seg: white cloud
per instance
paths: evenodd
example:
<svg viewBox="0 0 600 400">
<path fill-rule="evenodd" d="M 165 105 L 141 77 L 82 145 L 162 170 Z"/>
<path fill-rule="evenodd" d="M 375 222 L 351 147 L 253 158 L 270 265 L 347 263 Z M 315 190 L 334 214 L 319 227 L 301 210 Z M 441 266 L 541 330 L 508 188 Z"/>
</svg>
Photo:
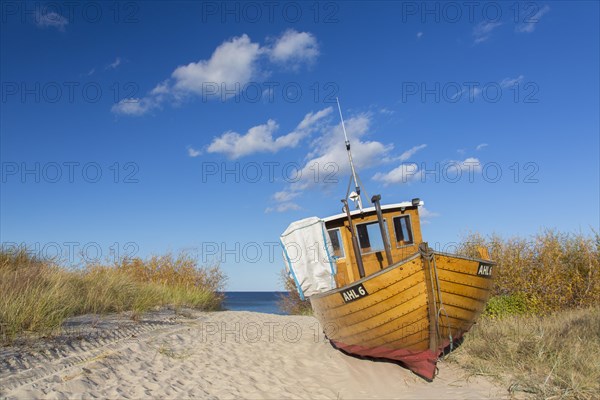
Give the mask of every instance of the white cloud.
<svg viewBox="0 0 600 400">
<path fill-rule="evenodd" d="M 415 181 L 420 179 L 422 173 L 417 164 L 415 163 L 402 163 L 397 167 L 387 173 L 377 172 L 371 179 L 382 182 L 385 185 L 401 183 L 407 183 Z"/>
<path fill-rule="evenodd" d="M 291 202 L 285 202 L 287 203 L 282 203 L 277 205 L 273 207 L 268 207 L 265 209 L 265 213 L 277 212 L 282 213 L 282 212 L 300 210 L 301 208 L 298 204 Z"/>
<path fill-rule="evenodd" d="M 121 57 L 117 57 L 114 62 L 113 62 L 106 67 L 106 69 L 116 69 L 122 62 L 120 58 Z"/>
<path fill-rule="evenodd" d="M 151 94 L 156 96 L 169 93 L 169 84 L 168 80 L 165 80 L 153 88 L 150 93 Z"/>
<path fill-rule="evenodd" d="M 42 14 L 39 10 L 35 16 L 35 22 L 38 27 L 43 28 L 55 28 L 64 33 L 66 26 L 69 22 L 65 17 L 53 11 Z"/>
<path fill-rule="evenodd" d="M 87 74 L 87 76 L 90 76 L 94 74 L 95 72 L 95 68 L 92 68 Z"/>
<path fill-rule="evenodd" d="M 139 116 L 143 115 L 152 110 L 159 107 L 160 105 L 154 98 L 150 97 L 144 98 L 130 98 L 124 99 L 117 103 L 112 106 L 111 110 L 113 113 L 122 115 Z"/>
<path fill-rule="evenodd" d="M 333 108 L 332 107 L 328 107 L 315 113 L 309 112 L 300 123 L 297 127 L 296 130 L 306 131 L 307 130 L 311 131 L 315 129 L 316 124 L 323 118 L 327 116 L 332 112 Z"/>
<path fill-rule="evenodd" d="M 427 224 L 431 223 L 430 219 L 441 216 L 439 215 L 441 214 L 434 212 L 430 211 L 423 206 L 419 208 L 419 212 L 420 220 L 421 224 Z"/>
<path fill-rule="evenodd" d="M 142 98 L 126 98 L 117 103 L 112 106 L 111 110 L 114 114 L 133 116 L 140 116 L 156 109 L 160 109 L 165 101 L 170 100 L 174 105 L 181 101 L 181 97 L 179 93 L 171 93 L 169 86 L 167 81 L 163 81 L 150 91 L 149 95 Z"/>
<path fill-rule="evenodd" d="M 384 145 L 383 143 L 375 141 L 363 140 L 363 136 L 368 132 L 372 118 L 366 114 L 362 114 L 346 120 L 346 129 L 351 146 L 351 149 L 355 165 L 358 170 L 379 164 L 387 157 L 393 148 L 393 145 Z M 339 174 L 345 174 L 350 172 L 350 168 L 346 149 L 344 145 L 343 135 L 341 124 L 325 128 L 323 134 L 312 143 L 312 151 L 307 155 L 308 160 L 304 167 L 307 173 L 306 175 L 310 176 L 309 171 L 317 167 L 324 168 L 326 164 L 331 163 L 336 166 Z"/>
<path fill-rule="evenodd" d="M 515 28 L 515 31 L 519 33 L 530 33 L 534 31 L 537 25 L 536 24 L 540 21 L 541 17 L 547 13 L 551 8 L 547 5 L 546 5 L 540 9 L 532 16 L 525 16 L 521 15 L 520 17 L 523 18 L 523 22 L 519 23 Z M 530 3 L 533 8 L 538 6 L 534 3 Z M 527 8 L 526 12 L 531 12 L 531 10 Z"/>
<path fill-rule="evenodd" d="M 237 91 L 254 77 L 256 73 L 256 63 L 262 51 L 259 43 L 253 43 L 247 35 L 243 34 L 223 43 L 217 47 L 209 59 L 191 63 L 176 68 L 172 75 L 174 80 L 173 89 L 185 92 L 189 92 L 199 95 L 210 93 L 208 87 L 218 95 L 223 89 L 233 90 L 237 87 Z M 236 94 L 232 92 L 231 96 Z"/>
<path fill-rule="evenodd" d="M 226 132 L 212 141 L 207 150 L 210 153 L 224 153 L 230 158 L 235 159 L 250 154 L 260 152 L 275 152 L 284 146 L 281 145 L 282 140 L 285 141 L 285 137 L 281 137 L 277 139 L 273 140 L 273 134 L 279 127 L 275 120 L 269 119 L 266 124 L 257 125 L 249 129 L 246 134 L 242 135 L 238 133 L 231 131 Z"/>
<path fill-rule="evenodd" d="M 481 89 L 474 85 L 470 85 L 465 88 L 464 88 L 459 92 L 455 93 L 450 99 L 454 100 L 460 97 L 464 94 L 468 92 L 469 92 L 469 101 L 473 101 L 481 92 Z"/>
<path fill-rule="evenodd" d="M 268 152 L 274 153 L 284 148 L 289 148 L 296 147 L 301 140 L 309 135 L 318 128 L 321 120 L 332 112 L 332 108 L 330 107 L 314 113 L 308 113 L 293 131 L 287 134 L 274 138 L 273 134 L 278 130 L 279 126 L 275 121 L 270 119 L 267 123 L 250 128 L 244 135 L 231 131 L 226 132 L 212 141 L 206 150 L 210 153 L 221 153 L 227 155 L 229 158 L 234 159 L 255 153 Z"/>
<path fill-rule="evenodd" d="M 209 59 L 200 61 L 176 68 L 172 74 L 172 78 L 163 81 L 154 87 L 145 98 L 137 99 L 125 99 L 111 108 L 114 113 L 135 116 L 143 115 L 169 101 L 178 105 L 185 97 L 193 94 L 201 96 L 220 96 L 223 90 L 227 91 L 226 97 L 234 96 L 240 89 L 254 77 L 256 70 L 256 62 L 261 52 L 260 46 L 256 43 L 251 42 L 249 37 L 245 34 L 222 43 L 217 47 Z M 137 103 L 137 105 L 132 105 L 128 103 Z"/>
<path fill-rule="evenodd" d="M 469 95 L 469 100 L 471 102 L 481 94 L 482 90 L 481 88 L 475 85 L 469 85 L 460 91 L 454 94 L 450 99 L 454 100 L 462 96 L 463 94 L 468 93 Z M 523 75 L 519 75 L 518 77 L 514 78 L 505 78 L 501 81 L 499 83 L 500 88 L 504 89 L 513 87 L 515 84 L 519 84 L 523 81 L 524 77 Z"/>
<path fill-rule="evenodd" d="M 386 173 L 378 172 L 373 176 L 373 180 L 379 181 L 386 185 L 394 184 L 409 183 L 418 181 L 425 182 L 428 174 L 415 163 L 401 163 L 399 166 Z M 462 161 L 451 161 L 438 165 L 436 169 L 436 173 L 440 174 L 450 180 L 459 180 L 461 176 L 465 173 L 470 175 L 476 172 L 480 172 L 482 168 L 481 163 L 477 158 L 470 157 Z"/>
<path fill-rule="evenodd" d="M 423 32 L 418 32 L 416 35 L 419 40 L 423 35 Z"/>
<path fill-rule="evenodd" d="M 481 172 L 482 166 L 480 160 L 476 158 L 470 157 L 462 161 L 453 160 L 444 165 L 443 167 L 445 170 L 445 175 L 450 178 L 447 179 L 453 180 L 455 177 L 462 176 L 463 173 L 472 174 L 476 172 Z"/>
<path fill-rule="evenodd" d="M 478 145 L 477 144 L 476 149 L 477 151 L 481 150 L 489 145 L 486 143 L 482 143 Z"/>
<path fill-rule="evenodd" d="M 404 152 L 400 155 L 399 160 L 403 162 L 406 161 L 411 158 L 414 154 L 423 149 L 427 147 L 427 145 L 425 144 L 420 144 L 422 145 L 415 146 L 408 150 Z"/>
<path fill-rule="evenodd" d="M 193 158 L 197 157 L 201 155 L 201 151 L 193 148 L 194 147 L 188 146 L 187 148 L 188 152 L 188 156 Z"/>
<path fill-rule="evenodd" d="M 493 30 L 502 25 L 502 22 L 486 21 L 482 21 L 475 26 L 473 30 L 474 43 L 477 44 L 481 43 L 489 39 Z"/>
<path fill-rule="evenodd" d="M 273 195 L 273 199 L 277 202 L 287 202 L 298 196 L 300 193 L 296 192 L 292 192 L 281 191 L 277 192 Z"/>
<path fill-rule="evenodd" d="M 518 77 L 514 78 L 505 78 L 500 82 L 500 86 L 503 88 L 508 88 L 512 87 L 516 84 L 520 84 L 523 81 L 524 77 L 523 75 L 519 75 Z"/>
<path fill-rule="evenodd" d="M 326 190 L 336 185 L 340 180 L 345 181 L 350 177 L 350 169 L 341 124 L 321 127 L 321 134 L 311 142 L 311 150 L 306 157 L 306 161 L 297 174 L 299 179 L 275 194 L 274 199 L 282 202 L 282 204 L 312 189 L 317 188 Z M 346 120 L 346 129 L 351 146 L 354 163 L 359 173 L 363 169 L 377 165 L 389 160 L 389 155 L 393 148 L 393 144 L 386 145 L 380 142 L 367 140 L 363 137 L 369 132 L 371 116 L 367 114 L 361 114 Z"/>
<path fill-rule="evenodd" d="M 272 47 L 269 51 L 269 57 L 272 62 L 289 66 L 295 69 L 299 68 L 303 63 L 309 65 L 314 63 L 319 54 L 319 47 L 316 39 L 314 35 L 308 32 L 299 32 L 293 29 L 288 29 L 282 36 L 277 39 Z"/>
<path fill-rule="evenodd" d="M 350 173 L 347 151 L 344 145 L 344 139 L 341 124 L 324 128 L 322 134 L 312 142 L 312 150 L 307 156 L 307 160 L 301 171 L 301 180 L 292 184 L 289 189 L 293 191 L 320 185 L 326 185 L 338 181 L 340 177 L 348 177 Z M 352 155 L 355 166 L 358 171 L 380 164 L 386 160 L 394 147 L 390 144 L 386 145 L 380 142 L 367 140 L 363 138 L 369 130 L 371 120 L 369 115 L 362 114 L 346 120 L 346 129 L 351 146 Z"/>
<path fill-rule="evenodd" d="M 160 83 L 142 99 L 124 99 L 122 103 L 136 102 L 142 105 L 136 106 L 115 105 L 112 109 L 115 113 L 139 116 L 159 107 L 164 103 L 169 102 L 179 104 L 184 100 L 192 96 L 201 96 L 204 100 L 208 98 L 226 100 L 239 94 L 247 84 L 251 83 L 268 74 L 267 70 L 261 69 L 260 59 L 266 56 L 270 60 L 280 65 L 295 68 L 304 63 L 308 64 L 314 62 L 319 53 L 316 39 L 311 33 L 288 30 L 275 40 L 273 47 L 262 46 L 258 43 L 252 42 L 248 35 L 244 34 L 221 43 L 208 58 L 177 67 L 172 73 L 170 78 Z"/>
</svg>

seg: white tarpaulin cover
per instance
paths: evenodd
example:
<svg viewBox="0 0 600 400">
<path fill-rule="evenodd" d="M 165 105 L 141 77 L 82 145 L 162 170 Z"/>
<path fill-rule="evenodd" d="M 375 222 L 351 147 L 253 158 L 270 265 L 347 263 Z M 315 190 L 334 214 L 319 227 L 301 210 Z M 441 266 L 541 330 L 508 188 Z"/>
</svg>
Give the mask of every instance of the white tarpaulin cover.
<svg viewBox="0 0 600 400">
<path fill-rule="evenodd" d="M 335 288 L 335 262 L 332 257 L 333 250 L 329 236 L 326 230 L 324 221 L 316 217 L 311 217 L 291 223 L 280 238 L 287 270 L 294 280 L 302 299 L 303 298 Z"/>
</svg>

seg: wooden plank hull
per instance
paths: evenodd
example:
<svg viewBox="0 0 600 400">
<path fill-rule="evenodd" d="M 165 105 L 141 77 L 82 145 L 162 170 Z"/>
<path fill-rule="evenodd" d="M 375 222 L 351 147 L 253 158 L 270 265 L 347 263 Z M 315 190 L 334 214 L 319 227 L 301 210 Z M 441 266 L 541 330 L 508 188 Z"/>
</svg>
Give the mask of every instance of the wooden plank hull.
<svg viewBox="0 0 600 400">
<path fill-rule="evenodd" d="M 354 355 L 400 361 L 415 373 L 427 379 L 433 379 L 437 360 L 445 347 L 462 337 L 471 327 L 484 308 L 490 294 L 492 283 L 491 274 L 493 262 L 484 260 L 465 258 L 442 253 L 433 252 L 428 255 L 418 252 L 410 257 L 378 272 L 343 287 L 310 297 L 315 315 L 322 325 L 328 337 L 336 348 Z"/>
</svg>

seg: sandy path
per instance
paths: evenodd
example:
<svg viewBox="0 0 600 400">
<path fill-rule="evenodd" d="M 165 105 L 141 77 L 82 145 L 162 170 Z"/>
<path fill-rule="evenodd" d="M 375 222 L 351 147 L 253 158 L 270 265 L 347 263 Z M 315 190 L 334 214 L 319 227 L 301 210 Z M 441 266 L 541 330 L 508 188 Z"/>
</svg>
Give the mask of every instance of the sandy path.
<svg viewBox="0 0 600 400">
<path fill-rule="evenodd" d="M 433 383 L 426 382 L 405 369 L 395 364 L 362 360 L 347 356 L 336 350 L 325 340 L 315 319 L 311 317 L 283 316 L 246 312 L 197 313 L 187 318 L 174 315 L 171 311 L 147 315 L 141 323 L 135 323 L 123 317 L 113 316 L 91 325 L 88 316 L 73 322 L 70 334 L 50 342 L 38 342 L 32 345 L 0 349 L 0 397 L 16 398 L 219 398 L 276 399 L 283 398 L 364 399 L 368 398 L 433 399 L 476 399 L 505 397 L 506 391 L 481 378 L 467 380 L 461 368 L 440 362 L 440 373 Z"/>
</svg>

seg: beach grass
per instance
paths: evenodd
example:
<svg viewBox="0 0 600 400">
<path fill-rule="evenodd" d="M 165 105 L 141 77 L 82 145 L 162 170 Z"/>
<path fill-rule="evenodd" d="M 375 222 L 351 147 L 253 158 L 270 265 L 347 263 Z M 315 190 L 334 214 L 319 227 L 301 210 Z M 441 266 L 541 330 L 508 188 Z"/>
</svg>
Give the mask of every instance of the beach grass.
<svg viewBox="0 0 600 400">
<path fill-rule="evenodd" d="M 5 345 L 24 335 L 50 335 L 57 331 L 68 317 L 87 314 L 102 314 L 128 311 L 134 319 L 145 312 L 158 307 L 170 306 L 177 308 L 186 307 L 204 310 L 219 310 L 223 299 L 221 292 L 226 279 L 219 266 L 199 267 L 195 260 L 183 254 L 177 255 L 154 256 L 146 260 L 138 259 L 124 259 L 113 265 L 101 265 L 91 264 L 79 269 L 67 268 L 37 259 L 26 252 L 25 248 L 12 252 L 0 252 L 0 342 Z"/>
<path fill-rule="evenodd" d="M 597 399 L 600 392 L 600 283 L 600 235 L 593 230 L 590 234 L 561 232 L 554 230 L 546 230 L 527 238 L 517 237 L 505 238 L 495 235 L 484 237 L 478 234 L 467 235 L 457 250 L 463 254 L 476 256 L 476 246 L 486 246 L 490 251 L 491 258 L 499 263 L 494 270 L 493 296 L 488 303 L 483 316 L 466 336 L 463 345 L 449 357 L 472 373 L 492 376 L 506 385 L 511 393 L 522 393 L 534 398 L 552 399 Z"/>
<path fill-rule="evenodd" d="M 597 399 L 600 392 L 600 308 L 586 309 L 561 311 L 542 316 L 529 315 L 509 316 L 500 319 L 487 317 L 481 318 L 467 335 L 462 345 L 449 355 L 449 360 L 458 364 L 472 374 L 490 376 L 507 388 L 509 392 L 516 395 L 523 394 L 529 397 L 544 399 Z"/>
<path fill-rule="evenodd" d="M 285 313 L 291 315 L 312 315 L 312 309 L 309 299 L 302 300 L 299 294 L 294 281 L 285 270 L 282 270 L 280 276 L 280 280 L 284 288 L 287 293 L 281 293 L 277 302 L 279 309 Z"/>
</svg>

